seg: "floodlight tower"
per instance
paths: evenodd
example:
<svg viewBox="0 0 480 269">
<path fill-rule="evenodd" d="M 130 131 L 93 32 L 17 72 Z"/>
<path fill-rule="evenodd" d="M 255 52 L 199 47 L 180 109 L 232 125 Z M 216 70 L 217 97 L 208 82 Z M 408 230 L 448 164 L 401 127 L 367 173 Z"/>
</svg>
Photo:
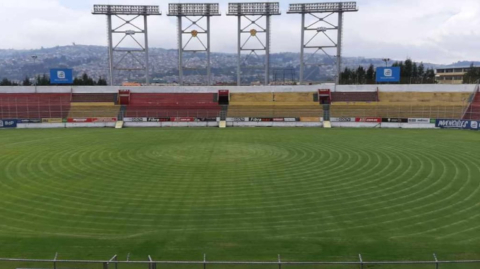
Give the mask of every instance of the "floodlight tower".
<svg viewBox="0 0 480 269">
<path fill-rule="evenodd" d="M 207 58 L 205 67 L 195 68 L 188 68 L 191 69 L 206 69 L 207 77 L 207 85 L 211 85 L 211 61 L 210 52 L 211 54 L 210 45 L 210 18 L 213 16 L 220 16 L 219 7 L 219 3 L 186 3 L 182 4 L 170 3 L 168 16 L 176 16 L 178 19 L 178 50 L 179 64 L 178 62 L 179 70 L 179 84 L 182 85 L 184 81 L 184 76 L 183 72 L 184 68 L 184 54 L 188 52 L 193 53 L 202 52 L 206 52 Z M 195 40 L 202 47 L 199 49 L 188 47 L 192 40 Z M 206 35 L 206 46 L 199 37 L 199 35 Z M 186 43 L 184 43 L 183 36 L 185 35 L 190 35 L 190 37 Z M 188 21 L 187 27 L 183 27 L 183 20 L 185 17 Z M 206 27 L 202 27 L 199 23 L 203 20 L 206 21 Z M 198 28 L 198 30 L 193 28 L 193 27 Z"/>
<path fill-rule="evenodd" d="M 300 67 L 300 83 L 303 83 L 305 78 L 305 65 L 308 65 L 308 58 L 306 61 L 304 55 L 305 49 L 316 49 L 310 57 L 313 57 L 317 52 L 321 51 L 328 56 L 331 56 L 324 50 L 330 48 L 336 48 L 337 52 L 336 59 L 336 83 L 339 83 L 341 68 L 342 42 L 343 34 L 343 12 L 357 12 L 358 10 L 355 2 L 330 2 L 328 3 L 291 4 L 288 13 L 289 14 L 302 14 L 302 21 Z M 319 35 L 324 36 L 333 44 L 327 45 L 322 45 L 318 46 L 309 44 Z M 338 24 L 336 25 L 324 20 L 334 14 L 338 14 Z M 308 14 L 315 18 L 315 21 L 311 24 L 305 27 L 306 17 Z M 310 31 L 316 32 L 314 36 L 309 41 L 305 43 L 305 34 Z M 337 42 L 335 43 L 331 37 L 327 34 L 330 31 L 337 31 Z M 326 13 L 328 14 L 322 17 L 314 14 Z M 325 25 L 321 27 L 318 26 L 319 23 Z"/>
<path fill-rule="evenodd" d="M 141 70 L 145 71 L 145 79 L 147 84 L 149 84 L 149 58 L 148 35 L 148 30 L 147 17 L 151 15 L 161 15 L 161 13 L 158 6 L 123 5 L 94 5 L 92 14 L 97 15 L 107 15 L 108 38 L 109 54 L 109 65 L 110 85 L 113 85 L 114 81 L 114 71 L 117 70 L 132 71 L 137 70 Z M 118 48 L 127 37 L 132 38 L 138 46 L 137 48 Z M 140 68 L 121 63 L 123 63 L 127 55 L 128 55 L 141 66 Z M 119 18 L 123 23 L 119 26 L 113 29 L 112 22 L 112 16 Z M 143 16 L 144 29 L 132 23 L 133 21 Z M 113 43 L 113 34 L 123 35 L 120 41 L 114 46 Z M 144 46 L 133 36 L 136 34 L 144 34 Z M 140 61 L 139 58 L 133 53 L 139 53 L 144 54 L 144 62 Z M 113 62 L 116 54 L 123 54 L 117 62 Z M 121 30 L 126 26 L 132 27 L 132 30 Z M 133 18 L 125 17 L 126 16 L 134 16 Z"/>
<path fill-rule="evenodd" d="M 270 65 L 270 47 L 271 41 L 270 36 L 271 24 L 271 15 L 281 15 L 278 2 L 255 2 L 253 3 L 229 3 L 228 14 L 230 16 L 238 16 L 238 32 L 237 81 L 237 85 L 241 86 L 242 58 L 242 51 L 248 51 L 250 52 L 242 62 L 246 65 L 249 58 L 254 55 L 259 58 L 257 51 L 265 51 L 265 61 L 264 65 L 265 73 L 264 85 L 269 85 Z M 257 39 L 260 46 L 250 48 L 246 48 L 247 43 L 252 39 Z M 246 27 L 242 27 L 242 18 L 246 19 L 249 23 Z M 263 18 L 265 18 L 265 27 L 260 26 L 258 23 Z M 249 34 L 248 38 L 242 44 L 242 36 L 245 34 Z M 258 34 L 264 34 L 264 44 L 258 36 Z M 259 67 L 249 66 L 244 67 L 254 69 Z M 250 27 L 254 27 L 249 30 L 247 29 Z"/>
</svg>

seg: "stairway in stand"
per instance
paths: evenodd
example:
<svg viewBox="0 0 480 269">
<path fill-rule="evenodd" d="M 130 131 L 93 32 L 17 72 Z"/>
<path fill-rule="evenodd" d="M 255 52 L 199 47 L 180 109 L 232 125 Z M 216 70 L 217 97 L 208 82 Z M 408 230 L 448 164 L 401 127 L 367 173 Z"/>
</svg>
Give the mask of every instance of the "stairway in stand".
<svg viewBox="0 0 480 269">
<path fill-rule="evenodd" d="M 472 100 L 463 117 L 464 120 L 480 120 L 480 95 L 479 90 L 480 92 L 480 86 L 477 86 L 477 89 L 475 93 L 473 94 L 472 99 Z"/>
<path fill-rule="evenodd" d="M 228 105 L 222 105 L 221 107 L 220 116 L 220 120 L 222 121 L 226 121 L 228 110 Z"/>
</svg>

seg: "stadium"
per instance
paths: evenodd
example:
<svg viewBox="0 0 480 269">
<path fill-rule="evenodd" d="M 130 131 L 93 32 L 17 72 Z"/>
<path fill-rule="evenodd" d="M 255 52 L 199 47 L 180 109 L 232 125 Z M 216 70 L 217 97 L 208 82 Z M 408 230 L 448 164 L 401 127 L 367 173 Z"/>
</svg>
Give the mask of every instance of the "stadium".
<svg viewBox="0 0 480 269">
<path fill-rule="evenodd" d="M 346 85 L 334 83 L 288 85 L 186 86 L 115 86 L 77 86 L 69 85 L 0 87 L 0 268 L 108 269 L 161 268 L 340 268 L 480 268 L 480 135 L 480 84 L 441 85 L 437 84 L 402 84 Z M 53 70 L 58 78 L 66 79 L 63 70 Z M 110 75 L 113 82 L 115 69 L 111 67 Z"/>
</svg>

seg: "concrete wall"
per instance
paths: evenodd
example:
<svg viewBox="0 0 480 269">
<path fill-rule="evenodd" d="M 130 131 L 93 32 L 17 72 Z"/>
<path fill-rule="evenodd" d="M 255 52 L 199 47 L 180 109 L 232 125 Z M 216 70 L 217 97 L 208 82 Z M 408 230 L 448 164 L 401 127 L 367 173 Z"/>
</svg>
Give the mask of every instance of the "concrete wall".
<svg viewBox="0 0 480 269">
<path fill-rule="evenodd" d="M 135 127 L 186 127 L 218 127 L 220 123 L 216 122 L 124 122 L 124 128 Z"/>
<path fill-rule="evenodd" d="M 22 129 L 33 129 L 37 128 L 41 129 L 52 128 L 111 128 L 115 127 L 115 122 L 106 123 L 102 123 L 100 122 L 98 123 L 39 123 L 19 124 L 18 123 L 17 128 Z"/>
<path fill-rule="evenodd" d="M 323 122 L 227 122 L 227 127 L 321 127 L 323 126 Z"/>
<path fill-rule="evenodd" d="M 332 122 L 332 127 L 337 128 L 397 128 L 420 129 L 436 129 L 435 124 L 420 124 L 398 123 L 371 123 L 349 122 Z M 149 128 L 172 127 L 219 127 L 219 122 L 124 122 L 124 128 L 136 128 L 145 127 Z M 315 127 L 319 128 L 324 126 L 322 122 L 227 122 L 227 127 Z M 34 124 L 18 124 L 17 128 L 21 129 L 46 128 L 113 128 L 116 123 L 42 123 Z"/>
<path fill-rule="evenodd" d="M 442 85 L 438 84 L 424 85 L 342 85 L 336 86 L 332 84 L 321 84 L 319 85 L 293 86 L 217 86 L 208 87 L 204 86 L 154 86 L 134 87 L 112 86 L 99 86 L 95 87 L 89 86 L 41 86 L 37 87 L 37 93 L 44 93 L 118 93 L 118 90 L 130 90 L 134 93 L 216 93 L 222 89 L 227 89 L 234 93 L 249 92 L 247 93 L 262 92 L 315 92 L 319 89 L 328 89 L 339 92 L 372 92 L 378 89 L 383 92 L 473 92 L 476 85 L 472 84 L 452 85 Z M 1 86 L 0 93 L 35 93 L 35 86 Z"/>
<path fill-rule="evenodd" d="M 395 128 L 416 129 L 436 129 L 435 124 L 422 124 L 400 123 L 374 123 L 354 122 L 331 122 L 332 127 L 335 128 Z"/>
</svg>

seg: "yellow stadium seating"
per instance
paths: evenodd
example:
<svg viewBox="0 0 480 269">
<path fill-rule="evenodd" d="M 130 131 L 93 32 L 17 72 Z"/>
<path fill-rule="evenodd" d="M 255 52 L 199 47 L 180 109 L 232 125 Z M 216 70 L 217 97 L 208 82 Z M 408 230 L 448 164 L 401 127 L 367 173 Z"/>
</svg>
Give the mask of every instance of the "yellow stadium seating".
<svg viewBox="0 0 480 269">
<path fill-rule="evenodd" d="M 80 118 L 101 117 L 117 117 L 121 106 L 117 105 L 113 103 L 90 103 L 85 102 L 81 103 L 72 103 L 70 111 L 68 117 L 71 118 Z"/>
<path fill-rule="evenodd" d="M 232 93 L 227 117 L 312 117 L 320 117 L 323 113 L 322 107 L 314 100 L 315 92 L 302 92 L 300 93 Z"/>
<path fill-rule="evenodd" d="M 361 105 L 357 104 L 353 105 L 332 105 L 331 110 L 331 117 L 370 117 L 393 118 L 460 118 L 462 117 L 465 106 L 437 105 L 423 105 L 421 104 L 399 105 L 379 103 L 377 104 L 365 104 Z"/>
<path fill-rule="evenodd" d="M 468 103 L 469 93 L 456 93 L 452 92 L 438 93 L 412 92 L 379 92 L 379 102 L 336 102 L 331 105 L 331 117 L 372 117 L 395 118 L 461 118 Z M 231 93 L 231 100 L 228 113 L 228 117 L 318 117 L 323 115 L 323 108 L 315 99 L 315 92 L 303 92 L 299 93 Z"/>
<path fill-rule="evenodd" d="M 462 118 L 464 110 L 468 103 L 469 93 L 462 93 L 446 92 L 442 93 L 414 92 L 379 92 L 379 102 L 360 102 L 350 103 L 342 102 L 332 103 L 331 112 L 332 117 L 371 117 L 394 118 Z"/>
<path fill-rule="evenodd" d="M 467 102 L 469 97 L 471 93 L 466 93 L 446 92 L 442 93 L 426 92 L 401 92 L 403 93 L 395 92 L 379 92 L 379 99 L 381 103 L 387 103 L 426 104 L 433 104 L 447 106 L 454 106 L 463 105 Z"/>
</svg>

